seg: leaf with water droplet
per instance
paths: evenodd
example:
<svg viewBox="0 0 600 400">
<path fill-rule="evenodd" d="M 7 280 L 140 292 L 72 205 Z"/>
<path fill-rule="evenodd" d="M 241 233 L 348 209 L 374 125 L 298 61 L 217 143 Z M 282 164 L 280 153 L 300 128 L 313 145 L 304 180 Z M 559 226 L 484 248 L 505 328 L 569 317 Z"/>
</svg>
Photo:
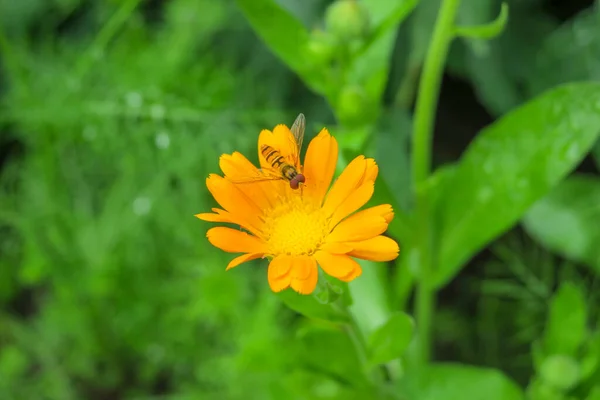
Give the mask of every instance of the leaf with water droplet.
<svg viewBox="0 0 600 400">
<path fill-rule="evenodd" d="M 454 276 L 471 257 L 493 239 L 514 225 L 529 208 L 567 175 L 585 156 L 598 138 L 600 126 L 600 116 L 595 105 L 600 99 L 600 83 L 575 83 L 558 87 L 516 109 L 481 131 L 476 139 L 465 152 L 448 184 L 437 188 L 443 192 L 437 195 L 441 200 L 437 206 L 439 243 L 438 269 L 435 278 L 436 284 L 441 286 Z M 491 173 L 480 166 L 490 164 Z"/>
<path fill-rule="evenodd" d="M 585 264 L 600 272 L 600 212 L 600 179 L 594 176 L 581 174 L 570 177 L 555 188 L 545 197 L 540 200 L 528 211 L 523 221 L 526 231 L 549 250 L 554 251 L 571 260 Z"/>
</svg>

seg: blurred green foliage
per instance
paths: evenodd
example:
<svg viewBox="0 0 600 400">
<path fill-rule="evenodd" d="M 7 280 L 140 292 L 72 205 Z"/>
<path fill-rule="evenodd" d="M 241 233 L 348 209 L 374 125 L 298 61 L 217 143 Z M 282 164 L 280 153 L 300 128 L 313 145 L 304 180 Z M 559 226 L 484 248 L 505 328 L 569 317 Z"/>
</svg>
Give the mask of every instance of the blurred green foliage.
<svg viewBox="0 0 600 400">
<path fill-rule="evenodd" d="M 135 0 L 0 0 L 0 399 L 428 399 L 600 399 L 600 335 L 595 291 L 600 262 L 600 196 L 597 170 L 569 175 L 589 153 L 600 166 L 598 83 L 600 76 L 598 9 L 594 4 L 561 21 L 541 0 L 509 0 L 507 21 L 498 0 L 462 1 L 456 23 L 461 27 L 449 53 L 446 73 L 471 84 L 479 102 L 496 121 L 481 132 L 457 163 L 437 168 L 423 189 L 431 195 L 433 239 L 439 249 L 434 279 L 440 289 L 455 278 L 470 285 L 439 306 L 434 322 L 436 361 L 418 378 L 409 357 L 420 329 L 411 316 L 412 290 L 420 269 L 411 257 L 415 246 L 411 166 L 412 108 L 440 0 L 370 0 L 333 3 L 326 0 L 147 1 Z M 308 137 L 327 125 L 341 145 L 340 170 L 357 152 L 375 157 L 381 168 L 374 203 L 392 203 L 397 215 L 388 232 L 401 243 L 401 257 L 393 264 L 362 262 L 363 276 L 349 285 L 328 280 L 316 297 L 270 293 L 262 261 L 224 273 L 229 256 L 210 247 L 204 236 L 206 226 L 192 216 L 215 206 L 203 183 L 208 173 L 218 171 L 218 155 L 238 150 L 256 160 L 255 140 L 260 129 L 291 121 L 299 111 L 308 115 Z M 523 217 L 526 239 L 521 240 L 508 231 Z M 489 255 L 464 270 L 469 260 L 487 248 Z"/>
</svg>

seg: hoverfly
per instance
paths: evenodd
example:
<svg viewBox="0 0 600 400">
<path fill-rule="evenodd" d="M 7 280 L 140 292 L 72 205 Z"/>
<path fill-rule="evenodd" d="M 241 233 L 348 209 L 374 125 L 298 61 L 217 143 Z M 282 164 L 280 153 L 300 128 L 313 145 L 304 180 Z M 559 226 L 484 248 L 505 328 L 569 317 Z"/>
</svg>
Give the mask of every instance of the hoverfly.
<svg viewBox="0 0 600 400">
<path fill-rule="evenodd" d="M 242 178 L 230 179 L 233 183 L 245 183 L 274 180 L 285 180 L 289 182 L 291 189 L 298 190 L 300 183 L 305 183 L 305 176 L 299 171 L 300 161 L 299 163 L 301 149 L 306 125 L 304 114 L 300 113 L 295 120 L 290 130 L 292 134 L 294 142 L 292 147 L 294 152 L 291 155 L 292 160 L 287 160 L 282 154 L 280 150 L 276 149 L 269 145 L 263 144 L 259 150 L 261 155 L 270 167 L 269 169 L 258 169 L 259 174 L 255 176 L 251 176 Z"/>
</svg>

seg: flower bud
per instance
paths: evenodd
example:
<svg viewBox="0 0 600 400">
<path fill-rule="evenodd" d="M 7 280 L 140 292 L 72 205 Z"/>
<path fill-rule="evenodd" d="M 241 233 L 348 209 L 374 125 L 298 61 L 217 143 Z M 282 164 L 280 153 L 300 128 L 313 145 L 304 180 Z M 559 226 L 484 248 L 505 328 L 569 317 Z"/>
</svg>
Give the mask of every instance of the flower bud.
<svg viewBox="0 0 600 400">
<path fill-rule="evenodd" d="M 342 89 L 339 95 L 336 109 L 339 120 L 343 123 L 351 125 L 356 125 L 365 121 L 369 112 L 369 100 L 363 88 L 357 85 L 351 85 Z"/>
<path fill-rule="evenodd" d="M 369 25 L 369 17 L 368 12 L 362 4 L 357 0 L 337 0 L 327 8 L 325 16 L 325 23 L 328 31 L 341 41 L 350 41 L 356 39 L 360 39 L 368 33 Z"/>
<path fill-rule="evenodd" d="M 320 30 L 314 30 L 311 34 L 307 47 L 308 56 L 313 63 L 319 65 L 325 64 L 332 60 L 336 49 L 336 44 L 334 38 L 327 32 Z"/>
<path fill-rule="evenodd" d="M 566 355 L 552 355 L 545 359 L 540 368 L 540 375 L 545 382 L 559 389 L 566 391 L 577 385 L 580 379 L 581 375 L 580 367 L 576 360 Z"/>
</svg>

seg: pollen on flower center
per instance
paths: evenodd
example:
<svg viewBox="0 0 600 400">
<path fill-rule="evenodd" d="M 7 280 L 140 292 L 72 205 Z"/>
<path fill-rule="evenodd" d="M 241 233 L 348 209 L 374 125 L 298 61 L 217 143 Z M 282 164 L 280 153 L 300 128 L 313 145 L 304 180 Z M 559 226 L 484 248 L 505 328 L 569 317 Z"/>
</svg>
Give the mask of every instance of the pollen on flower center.
<svg viewBox="0 0 600 400">
<path fill-rule="evenodd" d="M 294 198 L 269 211 L 266 215 L 264 234 L 266 234 L 269 249 L 271 254 L 275 255 L 282 254 L 298 255 L 314 253 L 323 242 L 327 233 L 328 225 L 327 220 L 320 208 L 314 208 L 307 204 L 303 204 L 301 198 Z"/>
</svg>

